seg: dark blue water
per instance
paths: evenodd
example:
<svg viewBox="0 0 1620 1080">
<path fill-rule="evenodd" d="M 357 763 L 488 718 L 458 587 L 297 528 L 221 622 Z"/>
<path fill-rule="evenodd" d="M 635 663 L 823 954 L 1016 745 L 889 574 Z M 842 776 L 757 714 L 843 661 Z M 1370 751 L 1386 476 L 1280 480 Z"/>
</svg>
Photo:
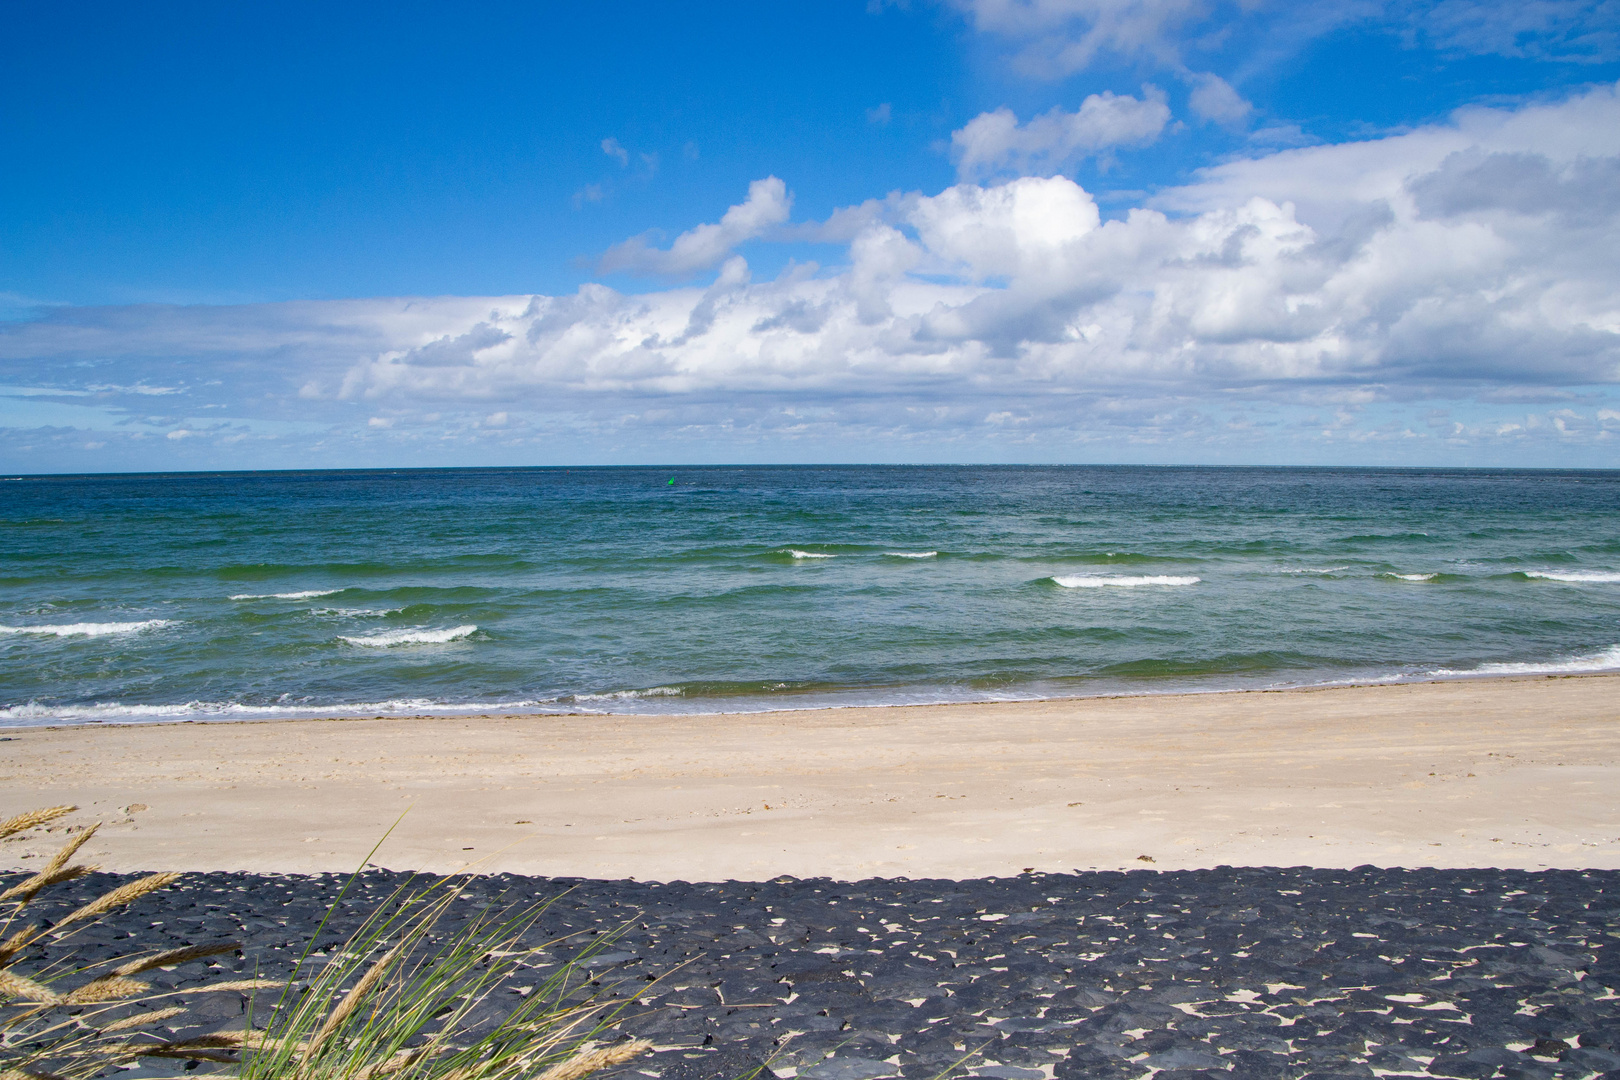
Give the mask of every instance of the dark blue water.
<svg viewBox="0 0 1620 1080">
<path fill-rule="evenodd" d="M 1085 467 L 704 467 L 667 469 L 523 469 L 34 477 L 0 481 L 0 723 L 480 710 L 685 712 L 1270 686 L 1458 675 L 1620 669 L 1620 472 L 1563 472 Z"/>
</svg>

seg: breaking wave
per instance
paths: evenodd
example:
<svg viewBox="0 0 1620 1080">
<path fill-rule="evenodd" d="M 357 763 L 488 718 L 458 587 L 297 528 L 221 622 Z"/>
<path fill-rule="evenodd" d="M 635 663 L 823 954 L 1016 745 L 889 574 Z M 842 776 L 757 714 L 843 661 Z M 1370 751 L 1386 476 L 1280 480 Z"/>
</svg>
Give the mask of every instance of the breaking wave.
<svg viewBox="0 0 1620 1080">
<path fill-rule="evenodd" d="M 1152 586 L 1185 586 L 1199 583 L 1201 578 L 1194 576 L 1156 575 L 1122 576 L 1098 575 L 1073 575 L 1069 576 L 1053 576 L 1050 580 L 1065 588 L 1133 587 Z"/>
<path fill-rule="evenodd" d="M 1620 670 L 1620 644 L 1597 653 L 1574 657 L 1561 661 L 1531 662 L 1506 662 L 1486 663 L 1472 669 L 1436 669 L 1431 674 L 1439 676 L 1482 675 L 1550 674 L 1596 672 Z"/>
<path fill-rule="evenodd" d="M 471 624 L 445 629 L 416 628 L 382 632 L 376 634 L 359 636 L 343 636 L 339 639 L 355 646 L 383 648 L 409 645 L 440 644 L 465 639 L 478 631 L 478 626 Z"/>
<path fill-rule="evenodd" d="M 601 693 L 580 693 L 571 695 L 572 700 L 581 702 L 593 701 L 631 700 L 658 697 L 670 697 L 681 696 L 685 693 L 681 687 L 673 686 L 657 686 L 652 688 Z"/>
<path fill-rule="evenodd" d="M 1524 571 L 1524 577 L 1532 579 L 1548 580 L 1566 583 L 1620 583 L 1620 573 L 1599 571 Z"/>
<path fill-rule="evenodd" d="M 51 705 L 34 702 L 0 708 L 0 726 L 36 725 L 61 722 L 78 723 L 137 723 L 194 720 L 231 720 L 475 714 L 524 712 L 554 704 L 546 700 L 452 703 L 424 698 L 410 698 L 370 702 L 317 705 L 257 705 L 232 702 L 196 701 L 164 705 L 139 705 L 114 702 L 67 705 Z"/>
<path fill-rule="evenodd" d="M 325 590 L 310 590 L 271 594 L 239 594 L 228 597 L 234 601 L 259 600 L 267 599 L 298 600 L 330 595 L 345 591 L 341 589 L 329 589 Z"/>
<path fill-rule="evenodd" d="M 136 633 L 169 625 L 174 621 L 161 618 L 130 622 L 51 624 L 20 626 L 0 625 L 0 634 L 26 634 L 61 637 L 78 636 L 94 637 Z"/>
</svg>

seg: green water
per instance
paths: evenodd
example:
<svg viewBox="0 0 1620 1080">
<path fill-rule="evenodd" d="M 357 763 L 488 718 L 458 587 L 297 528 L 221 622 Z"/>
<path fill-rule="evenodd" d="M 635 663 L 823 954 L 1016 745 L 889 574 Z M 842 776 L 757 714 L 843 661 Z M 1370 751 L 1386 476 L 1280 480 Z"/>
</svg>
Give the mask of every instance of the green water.
<svg viewBox="0 0 1620 1080">
<path fill-rule="evenodd" d="M 704 467 L 671 469 L 467 470 L 30 477 L 0 481 L 0 724 L 475 711 L 691 712 L 1249 687 L 1462 675 L 1620 669 L 1620 473 L 1041 467 Z"/>
</svg>

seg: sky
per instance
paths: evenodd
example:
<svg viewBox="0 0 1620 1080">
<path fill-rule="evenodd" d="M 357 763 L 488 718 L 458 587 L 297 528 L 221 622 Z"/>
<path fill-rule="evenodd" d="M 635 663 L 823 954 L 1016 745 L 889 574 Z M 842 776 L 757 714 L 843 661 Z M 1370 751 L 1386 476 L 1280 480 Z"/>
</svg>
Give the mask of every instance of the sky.
<svg viewBox="0 0 1620 1080">
<path fill-rule="evenodd" d="M 122 4 L 9 0 L 0 48 L 0 470 L 8 472 L 734 462 L 1013 462 L 1620 467 L 1620 0 L 1320 0 L 794 0 L 703 3 Z"/>
</svg>

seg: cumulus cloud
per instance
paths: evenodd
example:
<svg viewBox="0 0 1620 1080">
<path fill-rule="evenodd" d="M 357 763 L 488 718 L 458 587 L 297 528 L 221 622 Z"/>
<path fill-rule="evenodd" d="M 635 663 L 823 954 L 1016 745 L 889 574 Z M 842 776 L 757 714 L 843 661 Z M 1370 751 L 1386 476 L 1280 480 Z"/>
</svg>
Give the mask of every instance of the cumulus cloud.
<svg viewBox="0 0 1620 1080">
<path fill-rule="evenodd" d="M 715 267 L 740 244 L 759 237 L 788 220 L 792 199 L 783 180 L 771 176 L 750 183 L 746 200 L 729 208 L 718 223 L 700 225 L 680 235 L 668 249 L 652 248 L 647 234 L 629 239 L 609 249 L 599 260 L 598 267 L 603 274 L 620 271 L 676 278 L 687 277 Z"/>
<path fill-rule="evenodd" d="M 1610 398 L 1568 400 L 1567 393 L 1620 380 L 1620 95 L 1606 86 L 1563 102 L 1461 112 L 1447 122 L 1380 139 L 1289 150 L 1225 164 L 1106 222 L 1089 192 L 1061 175 L 899 194 L 844 210 L 821 227 L 848 245 L 837 266 L 792 268 L 774 280 L 756 281 L 732 248 L 786 220 L 786 186 L 767 177 L 719 222 L 685 232 L 668 250 L 634 247 L 633 266 L 659 274 L 722 266 L 714 284 L 629 294 L 589 283 L 572 295 L 356 301 L 208 308 L 49 309 L 33 320 L 0 325 L 0 359 L 82 408 L 108 357 L 119 357 L 119 386 L 184 387 L 162 399 L 173 430 L 209 430 L 189 419 L 209 377 L 231 381 L 240 411 L 403 439 L 440 413 L 456 438 L 493 437 L 495 413 L 536 418 L 521 437 L 546 438 L 546 422 L 601 432 L 706 430 L 726 439 L 818 437 L 844 447 L 864 439 L 941 445 L 976 432 L 998 439 L 1100 438 L 1206 446 L 1244 439 L 1447 441 L 1445 445 L 1539 439 L 1595 446 L 1618 435 Z M 1498 410 L 1430 424 L 1379 413 L 1409 401 Z M 152 397 L 111 392 L 104 400 L 136 423 Z M 1561 401 L 1560 410 L 1497 415 L 1512 402 Z M 393 428 L 366 428 L 366 416 L 398 419 Z"/>
<path fill-rule="evenodd" d="M 1119 146 L 1146 145 L 1158 138 L 1171 116 L 1162 91 L 1147 86 L 1141 99 L 1106 92 L 1087 96 L 1076 112 L 1064 112 L 1059 106 L 1022 124 L 1007 107 L 981 114 L 952 134 L 952 156 L 962 178 L 977 178 L 1010 171 L 1021 174 L 1048 174 L 1061 171 L 1085 157 Z"/>
</svg>

